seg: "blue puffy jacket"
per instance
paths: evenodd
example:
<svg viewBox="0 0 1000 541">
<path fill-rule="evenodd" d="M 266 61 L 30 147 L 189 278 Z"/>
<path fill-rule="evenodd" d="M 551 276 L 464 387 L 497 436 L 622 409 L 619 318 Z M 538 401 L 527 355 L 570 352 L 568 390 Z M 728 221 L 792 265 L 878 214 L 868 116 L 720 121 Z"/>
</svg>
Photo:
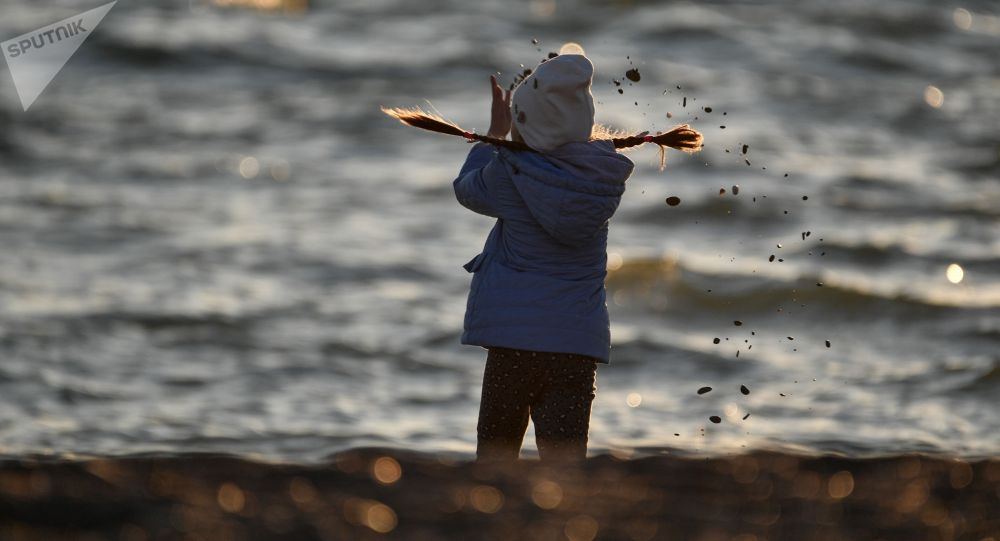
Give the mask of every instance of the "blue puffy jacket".
<svg viewBox="0 0 1000 541">
<path fill-rule="evenodd" d="M 464 321 L 463 344 L 578 354 L 594 357 L 603 363 L 610 363 L 610 329 L 605 290 L 608 222 L 617 208 L 634 163 L 616 151 L 610 141 L 601 140 L 584 143 L 567 143 L 546 154 L 498 148 L 480 142 L 474 145 L 453 187 L 461 205 L 497 220 L 481 252 L 463 267 L 473 275 Z"/>
</svg>

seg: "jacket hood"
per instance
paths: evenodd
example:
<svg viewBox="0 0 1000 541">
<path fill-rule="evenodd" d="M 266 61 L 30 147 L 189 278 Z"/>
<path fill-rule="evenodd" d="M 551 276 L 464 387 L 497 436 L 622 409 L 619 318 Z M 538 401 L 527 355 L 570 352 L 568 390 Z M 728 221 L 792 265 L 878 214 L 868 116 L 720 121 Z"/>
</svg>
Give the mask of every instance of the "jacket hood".
<svg viewBox="0 0 1000 541">
<path fill-rule="evenodd" d="M 612 216 L 618 207 L 625 185 L 635 165 L 629 158 L 618 153 L 609 140 L 595 140 L 587 142 L 570 142 L 545 153 L 515 151 L 500 147 L 499 153 L 515 186 L 532 215 L 547 232 L 559 241 L 574 246 L 580 246 L 591 240 Z"/>
</svg>

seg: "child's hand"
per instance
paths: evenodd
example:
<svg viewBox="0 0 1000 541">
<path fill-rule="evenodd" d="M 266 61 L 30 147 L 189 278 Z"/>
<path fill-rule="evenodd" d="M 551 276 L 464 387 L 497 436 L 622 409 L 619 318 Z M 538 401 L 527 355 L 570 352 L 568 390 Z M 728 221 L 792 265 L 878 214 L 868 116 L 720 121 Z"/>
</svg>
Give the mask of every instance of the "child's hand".
<svg viewBox="0 0 1000 541">
<path fill-rule="evenodd" d="M 498 85 L 495 77 L 491 74 L 490 78 L 492 91 L 491 123 L 487 135 L 494 138 L 505 139 L 511 127 L 510 101 L 512 92 L 506 91 Z"/>
</svg>

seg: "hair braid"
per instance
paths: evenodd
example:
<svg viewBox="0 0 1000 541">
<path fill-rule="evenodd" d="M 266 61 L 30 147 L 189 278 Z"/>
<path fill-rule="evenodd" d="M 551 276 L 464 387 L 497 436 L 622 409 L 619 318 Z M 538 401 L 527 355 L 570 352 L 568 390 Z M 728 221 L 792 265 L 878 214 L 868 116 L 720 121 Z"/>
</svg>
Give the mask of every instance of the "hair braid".
<svg viewBox="0 0 1000 541">
<path fill-rule="evenodd" d="M 667 132 L 654 135 L 624 135 L 620 132 L 614 132 L 601 126 L 595 126 L 593 140 L 610 140 L 616 149 L 629 148 L 652 142 L 660 147 L 660 170 L 665 167 L 665 148 L 669 147 L 688 153 L 699 152 L 703 145 L 703 135 L 686 124 L 676 126 Z M 465 131 L 453 123 L 439 116 L 425 112 L 418 108 L 391 108 L 381 107 L 383 112 L 405 124 L 435 132 L 464 137 L 469 140 L 473 140 L 511 149 L 536 152 L 523 142 L 496 138 Z"/>
</svg>

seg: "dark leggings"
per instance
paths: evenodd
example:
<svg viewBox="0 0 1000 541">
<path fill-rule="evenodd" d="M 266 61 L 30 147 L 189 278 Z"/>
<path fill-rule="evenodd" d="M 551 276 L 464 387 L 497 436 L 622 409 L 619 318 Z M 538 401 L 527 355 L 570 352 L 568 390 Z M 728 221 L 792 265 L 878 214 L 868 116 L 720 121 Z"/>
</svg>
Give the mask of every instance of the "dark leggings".
<svg viewBox="0 0 1000 541">
<path fill-rule="evenodd" d="M 483 381 L 482 395 L 477 430 L 478 435 L 477 460 L 517 460 L 530 414 L 535 428 L 536 442 L 541 460 L 577 460 L 585 458 L 592 401 L 596 395 L 596 376 L 597 362 L 595 358 L 574 354 L 538 352 L 497 347 L 491 347 L 488 352 Z"/>
</svg>

